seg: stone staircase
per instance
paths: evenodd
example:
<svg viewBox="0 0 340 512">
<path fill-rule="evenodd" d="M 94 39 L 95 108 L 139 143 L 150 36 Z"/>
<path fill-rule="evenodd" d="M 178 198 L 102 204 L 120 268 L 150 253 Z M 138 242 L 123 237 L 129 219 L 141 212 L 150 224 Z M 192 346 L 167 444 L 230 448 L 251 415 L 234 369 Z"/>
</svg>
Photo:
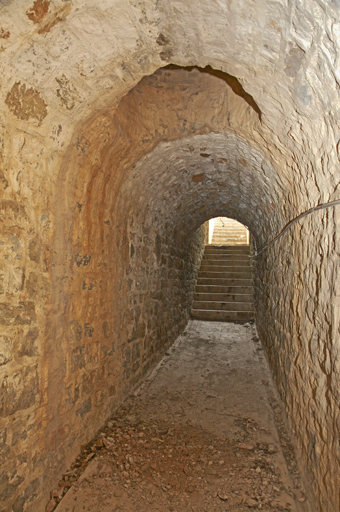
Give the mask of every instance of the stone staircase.
<svg viewBox="0 0 340 512">
<path fill-rule="evenodd" d="M 211 244 L 214 245 L 223 245 L 230 246 L 246 245 L 248 244 L 247 235 L 247 229 L 241 224 L 235 220 L 223 217 L 215 219 L 213 234 Z"/>
<path fill-rule="evenodd" d="M 199 272 L 191 314 L 192 318 L 200 320 L 225 321 L 227 322 L 248 321 L 254 319 L 253 288 L 249 245 L 244 244 L 244 237 L 238 233 L 235 245 L 206 245 Z M 228 241 L 235 242 L 229 232 Z M 221 231 L 219 230 L 219 240 L 221 240 Z"/>
</svg>

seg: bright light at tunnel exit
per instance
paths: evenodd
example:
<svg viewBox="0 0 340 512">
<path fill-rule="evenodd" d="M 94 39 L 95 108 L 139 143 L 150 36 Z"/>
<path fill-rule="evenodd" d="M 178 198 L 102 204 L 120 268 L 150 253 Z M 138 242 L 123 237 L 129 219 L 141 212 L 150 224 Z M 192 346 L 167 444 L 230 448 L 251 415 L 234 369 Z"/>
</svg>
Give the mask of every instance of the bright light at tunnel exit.
<svg viewBox="0 0 340 512">
<path fill-rule="evenodd" d="M 208 220 L 208 245 L 221 245 L 225 244 L 230 245 L 249 245 L 249 230 L 241 223 L 233 219 L 226 217 L 217 217 Z"/>
</svg>

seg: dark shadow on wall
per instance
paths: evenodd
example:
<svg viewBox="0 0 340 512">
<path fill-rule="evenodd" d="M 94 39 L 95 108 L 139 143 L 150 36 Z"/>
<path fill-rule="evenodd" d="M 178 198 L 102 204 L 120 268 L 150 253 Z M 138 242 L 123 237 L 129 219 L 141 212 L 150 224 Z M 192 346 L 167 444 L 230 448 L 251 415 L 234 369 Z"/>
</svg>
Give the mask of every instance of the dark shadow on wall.
<svg viewBox="0 0 340 512">
<path fill-rule="evenodd" d="M 172 64 L 165 67 L 165 69 L 185 69 L 189 71 L 193 69 L 197 69 L 201 72 L 211 75 L 223 80 L 228 84 L 235 94 L 239 96 L 245 100 L 248 104 L 257 114 L 261 121 L 262 112 L 255 101 L 251 95 L 245 91 L 243 87 L 237 78 L 229 74 L 219 70 L 214 69 L 210 66 L 206 66 L 205 68 L 201 68 L 197 66 L 193 66 L 183 67 Z"/>
</svg>

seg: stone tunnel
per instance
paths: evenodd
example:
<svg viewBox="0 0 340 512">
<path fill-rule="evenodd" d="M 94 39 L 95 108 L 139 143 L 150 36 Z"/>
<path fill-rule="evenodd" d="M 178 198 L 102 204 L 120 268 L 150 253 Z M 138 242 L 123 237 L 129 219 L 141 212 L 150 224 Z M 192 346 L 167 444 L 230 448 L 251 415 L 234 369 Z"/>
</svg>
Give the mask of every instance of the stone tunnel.
<svg viewBox="0 0 340 512">
<path fill-rule="evenodd" d="M 1 215 L 0 334 L 0 510 L 5 511 L 44 511 L 51 487 L 122 400 L 146 377 L 187 324 L 205 238 L 204 222 L 219 215 L 234 218 L 249 227 L 256 249 L 253 261 L 256 326 L 285 406 L 303 468 L 312 476 L 316 507 L 323 512 L 339 511 L 340 414 L 339 268 L 340 241 L 339 186 L 340 92 L 340 5 L 338 0 L 183 1 L 169 0 L 87 0 L 0 0 L 1 99 L 0 136 L 0 209 Z"/>
</svg>

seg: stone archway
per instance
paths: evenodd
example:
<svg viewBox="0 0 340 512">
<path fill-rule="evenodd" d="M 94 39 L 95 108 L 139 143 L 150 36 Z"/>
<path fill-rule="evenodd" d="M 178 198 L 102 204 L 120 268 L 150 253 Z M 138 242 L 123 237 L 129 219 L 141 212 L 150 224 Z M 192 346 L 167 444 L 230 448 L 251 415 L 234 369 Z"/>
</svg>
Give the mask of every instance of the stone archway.
<svg viewBox="0 0 340 512">
<path fill-rule="evenodd" d="M 337 56 L 338 14 L 336 5 L 298 2 L 289 8 L 284 3 L 177 5 L 173 2 L 136 4 L 111 2 L 105 4 L 37 1 L 3 2 L 0 32 L 3 71 L 1 107 L 1 207 L 4 239 L 1 315 L 3 328 L 1 429 L 5 456 L 2 477 L 1 500 L 8 505 L 42 508 L 48 487 L 112 408 L 159 357 L 187 319 L 178 310 L 188 311 L 191 281 L 200 252 L 200 233 L 187 238 L 205 219 L 226 212 L 251 226 L 260 250 L 294 218 L 315 205 L 338 199 L 338 119 Z M 256 260 L 257 323 L 297 438 L 302 458 L 314 475 L 315 489 L 323 511 L 337 508 L 338 442 L 338 328 L 337 297 L 338 211 L 330 208 L 306 216 Z M 173 330 L 165 338 L 161 325 L 145 321 L 155 315 L 151 295 L 162 292 L 148 285 L 145 295 L 134 287 L 147 272 L 151 282 L 175 280 L 180 291 L 181 308 L 171 295 Z M 221 72 L 237 80 L 249 101 L 234 92 Z M 189 260 L 182 251 L 188 239 L 191 245 Z M 137 368 L 137 361 L 148 353 L 148 358 Z M 154 71 L 171 63 L 176 67 Z M 209 65 L 213 74 L 200 71 Z"/>
</svg>

